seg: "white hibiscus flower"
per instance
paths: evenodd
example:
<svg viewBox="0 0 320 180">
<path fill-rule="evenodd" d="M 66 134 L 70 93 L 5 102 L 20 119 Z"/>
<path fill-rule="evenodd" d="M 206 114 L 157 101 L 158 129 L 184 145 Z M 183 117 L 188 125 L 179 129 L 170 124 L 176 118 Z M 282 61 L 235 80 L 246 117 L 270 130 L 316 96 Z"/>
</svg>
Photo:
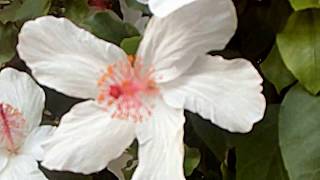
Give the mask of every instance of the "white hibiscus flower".
<svg viewBox="0 0 320 180">
<path fill-rule="evenodd" d="M 42 17 L 26 23 L 23 27 L 19 36 L 18 52 L 32 70 L 35 77 L 40 83 L 57 90 L 67 95 L 81 98 L 90 99 L 76 105 L 62 118 L 61 123 L 54 135 L 44 146 L 46 151 L 43 165 L 50 169 L 59 170 L 66 170 L 88 174 L 104 169 L 110 161 L 120 156 L 136 137 L 139 143 L 139 163 L 132 180 L 156 180 L 171 179 L 178 180 L 185 179 L 183 171 L 183 127 L 185 120 L 183 112 L 185 108 L 199 114 L 204 118 L 219 126 L 232 132 L 247 132 L 251 130 L 254 123 L 262 119 L 265 108 L 265 97 L 261 94 L 262 88 L 262 78 L 250 62 L 243 59 L 226 60 L 219 56 L 206 55 L 207 51 L 223 49 L 235 32 L 237 23 L 235 9 L 231 0 L 198 0 L 180 8 L 164 18 L 153 17 L 150 21 L 138 50 L 136 58 L 128 57 L 123 50 L 116 46 L 97 38 L 88 32 L 79 28 L 66 19 L 51 17 Z"/>
<path fill-rule="evenodd" d="M 44 106 L 45 96 L 43 90 L 25 73 L 19 72 L 11 68 L 6 68 L 0 72 L 0 180 L 44 180 L 48 179 L 44 175 L 38 168 L 37 160 L 42 160 L 43 156 L 43 151 L 39 145 L 53 133 L 53 128 L 50 126 L 39 126 L 42 117 L 42 113 Z"/>
</svg>

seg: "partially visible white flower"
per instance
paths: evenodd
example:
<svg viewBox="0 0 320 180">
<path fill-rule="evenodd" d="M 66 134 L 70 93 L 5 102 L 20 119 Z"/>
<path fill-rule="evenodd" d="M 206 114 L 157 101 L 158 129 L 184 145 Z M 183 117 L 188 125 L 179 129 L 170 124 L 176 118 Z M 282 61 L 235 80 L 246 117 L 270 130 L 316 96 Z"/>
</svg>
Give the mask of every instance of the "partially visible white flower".
<svg viewBox="0 0 320 180">
<path fill-rule="evenodd" d="M 136 0 L 139 2 L 143 4 L 148 4 L 151 11 L 155 16 L 160 17 L 164 17 L 177 10 L 178 9 L 191 3 L 196 1 L 198 0 Z"/>
<path fill-rule="evenodd" d="M 146 25 L 150 18 L 146 16 L 143 16 L 143 14 L 141 11 L 133 9 L 134 8 L 129 8 L 126 3 L 126 0 L 119 0 L 120 5 L 123 16 L 124 22 L 127 22 L 133 25 L 138 29 L 141 34 L 143 34 L 145 29 Z"/>
<path fill-rule="evenodd" d="M 219 50 L 224 48 L 235 32 L 237 24 L 236 13 L 231 0 L 198 0 L 182 7 L 163 18 L 153 16 L 148 25 L 138 49 L 137 58 L 129 57 L 121 48 L 97 38 L 88 32 L 79 28 L 67 19 L 51 17 L 42 17 L 24 24 L 19 36 L 19 43 L 17 47 L 20 56 L 31 69 L 34 76 L 40 83 L 71 96 L 89 100 L 76 105 L 62 118 L 61 123 L 50 140 L 44 145 L 46 152 L 43 165 L 50 169 L 80 172 L 87 174 L 102 170 L 113 160 L 119 157 L 133 141 L 137 137 L 139 145 L 138 159 L 139 163 L 133 176 L 132 180 L 184 180 L 183 165 L 184 150 L 183 139 L 184 131 L 183 127 L 185 122 L 184 109 L 200 114 L 204 118 L 217 125 L 232 132 L 247 132 L 251 130 L 254 124 L 263 118 L 266 103 L 262 92 L 262 79 L 257 71 L 249 61 L 242 59 L 226 60 L 219 56 L 205 55 L 211 50 Z"/>
<path fill-rule="evenodd" d="M 41 126 L 39 127 L 42 116 L 42 112 L 44 107 L 45 96 L 43 91 L 27 74 L 11 68 L 6 68 L 0 72 L 0 180 L 44 180 L 48 179 L 44 175 L 38 168 L 37 160 L 41 162 L 44 152 L 39 145 L 53 133 L 53 128 L 50 126 Z"/>
</svg>

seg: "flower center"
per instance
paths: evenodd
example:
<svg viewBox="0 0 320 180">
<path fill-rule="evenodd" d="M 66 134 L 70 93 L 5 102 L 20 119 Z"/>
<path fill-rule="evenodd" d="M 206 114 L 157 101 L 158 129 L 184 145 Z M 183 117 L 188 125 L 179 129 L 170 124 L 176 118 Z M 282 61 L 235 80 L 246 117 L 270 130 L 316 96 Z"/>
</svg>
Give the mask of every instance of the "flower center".
<svg viewBox="0 0 320 180">
<path fill-rule="evenodd" d="M 0 133 L 1 131 L 0 138 L 1 148 L 6 148 L 9 152 L 14 153 L 16 154 L 18 150 L 19 146 L 22 142 L 25 136 L 24 132 L 25 122 L 26 122 L 21 113 L 15 108 L 8 104 L 0 103 Z"/>
<path fill-rule="evenodd" d="M 107 111 L 111 112 L 112 118 L 128 120 L 132 120 L 136 122 L 141 121 L 152 114 L 154 96 L 159 95 L 159 89 L 153 78 L 153 74 L 154 70 L 151 68 L 146 68 L 142 65 L 140 60 L 132 56 L 128 56 L 128 61 L 120 61 L 114 64 L 108 66 L 98 81 L 98 85 L 100 90 L 99 94 L 97 98 L 98 102 L 104 106 Z"/>
</svg>

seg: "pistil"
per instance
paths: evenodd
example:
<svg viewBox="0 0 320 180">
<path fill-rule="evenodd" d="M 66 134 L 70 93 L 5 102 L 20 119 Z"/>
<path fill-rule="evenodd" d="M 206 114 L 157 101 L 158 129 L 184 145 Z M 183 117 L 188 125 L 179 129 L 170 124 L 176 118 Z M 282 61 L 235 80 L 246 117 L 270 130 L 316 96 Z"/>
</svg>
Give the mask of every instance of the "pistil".
<svg viewBox="0 0 320 180">
<path fill-rule="evenodd" d="M 23 129 L 25 122 L 24 118 L 23 118 L 21 113 L 19 111 L 8 104 L 0 103 L 0 125 L 2 133 L 1 132 L 0 142 L 1 142 L 5 144 L 8 151 L 15 154 L 17 153 L 19 146 L 19 144 L 24 136 Z"/>
<path fill-rule="evenodd" d="M 114 119 L 119 119 L 132 120 L 136 122 L 140 122 L 141 121 L 152 114 L 154 96 L 158 95 L 159 90 L 153 78 L 153 72 L 151 68 L 146 68 L 142 65 L 140 60 L 138 60 L 132 56 L 129 56 L 127 61 L 122 61 L 108 66 L 98 81 L 98 85 L 100 89 L 99 95 L 97 99 L 99 103 L 103 105 L 107 111 L 111 112 Z"/>
</svg>

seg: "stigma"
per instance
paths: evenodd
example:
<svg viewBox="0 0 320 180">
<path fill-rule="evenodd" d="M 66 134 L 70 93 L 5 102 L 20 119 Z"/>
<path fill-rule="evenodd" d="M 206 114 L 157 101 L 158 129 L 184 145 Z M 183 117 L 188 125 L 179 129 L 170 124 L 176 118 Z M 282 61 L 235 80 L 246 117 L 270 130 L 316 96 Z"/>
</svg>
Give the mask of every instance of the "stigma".
<svg viewBox="0 0 320 180">
<path fill-rule="evenodd" d="M 102 105 L 107 112 L 108 110 L 111 114 L 113 119 L 128 120 L 132 120 L 135 122 L 140 122 L 147 118 L 151 116 L 154 105 L 154 101 L 155 97 L 159 94 L 159 89 L 156 83 L 153 78 L 153 73 L 154 71 L 152 67 L 144 67 L 140 60 L 136 57 L 132 56 L 128 56 L 127 60 L 123 60 L 113 64 L 109 65 L 102 74 L 98 80 L 99 94 L 97 98 L 98 103 Z"/>
<path fill-rule="evenodd" d="M 22 142 L 25 137 L 24 129 L 25 125 L 25 120 L 21 113 L 15 108 L 8 104 L 2 103 L 0 103 L 0 132 L 1 130 L 0 139 L 0 143 L 6 148 L 8 152 L 13 154 L 17 154 L 19 148 Z"/>
</svg>

